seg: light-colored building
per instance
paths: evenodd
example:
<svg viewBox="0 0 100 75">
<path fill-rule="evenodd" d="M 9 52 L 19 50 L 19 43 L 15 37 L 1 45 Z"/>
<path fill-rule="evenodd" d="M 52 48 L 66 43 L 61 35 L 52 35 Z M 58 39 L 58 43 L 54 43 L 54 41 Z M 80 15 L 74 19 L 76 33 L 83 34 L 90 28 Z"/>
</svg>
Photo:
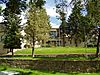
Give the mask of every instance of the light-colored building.
<svg viewBox="0 0 100 75">
<path fill-rule="evenodd" d="M 20 39 L 22 40 L 21 43 L 21 49 L 28 48 L 32 47 L 32 41 L 30 40 L 31 41 L 24 39 Z M 41 47 L 41 46 L 37 40 L 35 43 L 35 48 Z M 23 31 L 25 30 L 21 31 L 21 34 L 24 38 L 26 34 L 26 33 Z"/>
<path fill-rule="evenodd" d="M 2 40 L 4 36 L 4 31 L 5 27 L 4 29 L 4 23 L 0 23 L 0 54 L 4 54 L 7 53 L 7 50 L 4 49 L 3 46 L 4 45 Z"/>
<path fill-rule="evenodd" d="M 59 28 L 51 28 L 50 31 L 49 36 L 50 34 L 50 37 L 48 43 L 47 41 L 48 45 L 53 46 L 60 46 L 61 44 L 61 40 L 59 32 Z"/>
<path fill-rule="evenodd" d="M 59 28 L 51 28 L 50 31 L 50 38 L 48 42 L 47 42 L 49 46 L 63 46 L 63 34 L 61 28 L 60 30 L 60 26 Z M 66 33 L 65 32 L 65 36 L 64 39 L 65 37 L 64 41 L 65 39 L 64 43 L 65 41 L 65 46 L 75 46 L 75 44 L 74 39 L 70 39 L 70 35 Z M 80 44 L 82 43 L 78 41 L 79 42 L 77 42 L 79 46 Z"/>
</svg>

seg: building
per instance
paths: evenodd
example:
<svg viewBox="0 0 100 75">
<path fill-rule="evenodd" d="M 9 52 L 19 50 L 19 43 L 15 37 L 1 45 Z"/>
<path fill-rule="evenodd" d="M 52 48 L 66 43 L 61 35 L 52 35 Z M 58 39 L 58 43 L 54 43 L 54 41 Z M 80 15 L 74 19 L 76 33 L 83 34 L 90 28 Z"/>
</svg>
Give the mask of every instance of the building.
<svg viewBox="0 0 100 75">
<path fill-rule="evenodd" d="M 4 45 L 2 40 L 4 36 L 4 32 L 5 26 L 4 28 L 4 23 L 2 23 L 4 22 L 0 23 L 0 54 L 4 54 L 7 53 L 7 50 L 4 49 L 3 46 Z"/>
<path fill-rule="evenodd" d="M 66 47 L 67 46 L 75 46 L 74 39 L 72 38 L 71 40 L 71 36 L 69 34 L 65 33 L 69 31 L 65 31 L 64 38 L 64 42 L 63 39 L 63 33 L 61 27 L 57 28 L 51 28 L 50 31 L 50 37 L 48 42 L 46 43 L 50 46 L 63 46 L 64 43 Z M 80 45 L 80 42 L 77 43 Z M 66 28 L 68 28 L 67 26 Z"/>
<path fill-rule="evenodd" d="M 47 43 L 51 46 L 60 46 L 61 45 L 61 41 L 59 33 L 59 28 L 51 28 L 50 31 L 49 35 L 50 35 L 49 41 Z"/>
</svg>

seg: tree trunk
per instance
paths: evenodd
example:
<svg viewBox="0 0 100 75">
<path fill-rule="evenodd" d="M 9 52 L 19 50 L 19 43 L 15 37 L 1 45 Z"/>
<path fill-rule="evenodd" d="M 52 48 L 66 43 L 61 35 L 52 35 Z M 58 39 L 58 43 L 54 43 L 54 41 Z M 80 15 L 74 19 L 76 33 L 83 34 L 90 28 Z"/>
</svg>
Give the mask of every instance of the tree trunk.
<svg viewBox="0 0 100 75">
<path fill-rule="evenodd" d="M 77 42 L 77 38 L 75 36 L 75 46 L 77 47 L 78 46 Z"/>
<path fill-rule="evenodd" d="M 63 33 L 63 47 L 65 47 L 65 35 Z"/>
<path fill-rule="evenodd" d="M 41 44 L 44 48 L 45 46 L 44 39 L 43 41 L 42 39 L 42 44 Z"/>
<path fill-rule="evenodd" d="M 34 57 L 34 52 L 35 40 L 33 35 L 33 42 L 32 53 L 32 57 Z"/>
<path fill-rule="evenodd" d="M 10 52 L 12 52 L 12 49 L 10 49 Z"/>
<path fill-rule="evenodd" d="M 12 50 L 10 47 L 10 51 L 12 52 L 12 58 L 14 55 L 13 48 Z"/>
<path fill-rule="evenodd" d="M 34 45 L 32 48 L 32 57 L 34 57 Z"/>
<path fill-rule="evenodd" d="M 96 57 L 98 57 L 99 50 L 99 46 L 100 36 L 100 30 L 99 28 L 99 33 L 98 37 L 97 46 Z"/>
<path fill-rule="evenodd" d="M 70 43 L 71 46 L 72 44 L 72 35 L 69 39 Z"/>
</svg>

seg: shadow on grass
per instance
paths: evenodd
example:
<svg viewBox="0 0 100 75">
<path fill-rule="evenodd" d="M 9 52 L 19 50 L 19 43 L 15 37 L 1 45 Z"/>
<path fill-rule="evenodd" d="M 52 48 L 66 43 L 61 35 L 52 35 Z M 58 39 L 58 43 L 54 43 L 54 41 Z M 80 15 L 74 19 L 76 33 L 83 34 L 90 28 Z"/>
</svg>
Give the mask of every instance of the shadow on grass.
<svg viewBox="0 0 100 75">
<path fill-rule="evenodd" d="M 25 59 L 38 60 L 73 60 L 71 61 L 76 60 L 84 60 L 82 61 L 89 60 L 100 60 L 100 58 L 96 58 L 95 56 L 87 56 L 73 57 L 44 57 L 40 56 L 42 57 L 34 56 L 36 57 L 28 56 L 16 56 L 18 55 L 11 57 L 13 56 L 0 56 L 1 60 L 2 58 L 6 58 L 19 59 Z"/>
<path fill-rule="evenodd" d="M 71 61 L 76 60 L 84 60 L 82 61 L 87 60 L 93 60 L 97 59 L 97 60 L 99 59 L 93 56 L 91 57 L 34 57 L 35 59 L 44 60 L 73 60 Z"/>
</svg>

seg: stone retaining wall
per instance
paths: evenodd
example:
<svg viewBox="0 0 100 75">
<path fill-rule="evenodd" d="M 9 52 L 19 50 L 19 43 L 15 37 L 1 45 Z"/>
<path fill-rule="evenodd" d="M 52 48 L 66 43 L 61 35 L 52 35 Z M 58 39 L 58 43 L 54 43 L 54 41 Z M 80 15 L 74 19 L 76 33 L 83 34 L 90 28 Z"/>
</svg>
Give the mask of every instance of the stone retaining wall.
<svg viewBox="0 0 100 75">
<path fill-rule="evenodd" d="M 100 61 L 69 61 L 55 60 L 33 60 L 19 59 L 0 59 L 0 64 L 3 65 L 8 65 L 13 67 L 17 67 L 25 69 L 26 68 L 40 70 L 46 70 L 53 71 L 68 72 L 98 72 L 99 71 L 100 73 Z"/>
<path fill-rule="evenodd" d="M 34 57 L 64 57 L 62 58 L 67 57 L 95 57 L 95 53 L 87 53 L 83 54 L 34 54 Z M 18 57 L 22 56 L 26 57 L 27 56 L 33 56 L 30 54 L 16 54 L 18 55 L 15 54 L 14 56 L 20 56 Z M 0 55 L 2 56 L 5 57 L 3 56 L 7 57 L 12 56 L 8 54 L 6 55 Z M 99 52 L 98 57 L 100 57 L 100 53 Z"/>
</svg>

